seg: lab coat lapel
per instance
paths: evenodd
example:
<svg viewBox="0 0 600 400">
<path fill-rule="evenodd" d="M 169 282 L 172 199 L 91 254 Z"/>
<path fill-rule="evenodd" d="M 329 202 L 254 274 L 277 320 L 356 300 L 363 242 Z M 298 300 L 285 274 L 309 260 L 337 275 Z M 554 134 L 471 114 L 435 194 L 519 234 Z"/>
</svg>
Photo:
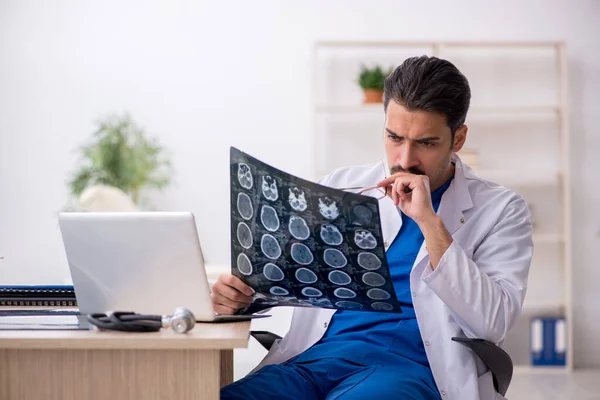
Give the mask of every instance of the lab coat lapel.
<svg viewBox="0 0 600 400">
<path fill-rule="evenodd" d="M 450 235 L 454 235 L 457 230 L 461 228 L 466 221 L 463 212 L 473 207 L 472 200 L 467 185 L 463 163 L 458 156 L 454 154 L 453 161 L 455 164 L 455 174 L 451 184 L 442 197 L 438 212 L 446 228 Z"/>
<path fill-rule="evenodd" d="M 381 222 L 381 226 L 385 249 L 386 251 L 391 245 L 399 231 L 402 225 L 402 221 L 400 211 L 389 197 L 385 197 L 379 201 Z"/>
<path fill-rule="evenodd" d="M 392 199 L 386 196 L 379 201 L 380 220 L 385 250 L 388 250 L 401 228 L 402 224 L 401 212 L 394 204 Z M 381 175 L 377 180 L 383 180 L 388 176 L 389 166 L 385 157 L 383 158 L 383 169 Z"/>
</svg>

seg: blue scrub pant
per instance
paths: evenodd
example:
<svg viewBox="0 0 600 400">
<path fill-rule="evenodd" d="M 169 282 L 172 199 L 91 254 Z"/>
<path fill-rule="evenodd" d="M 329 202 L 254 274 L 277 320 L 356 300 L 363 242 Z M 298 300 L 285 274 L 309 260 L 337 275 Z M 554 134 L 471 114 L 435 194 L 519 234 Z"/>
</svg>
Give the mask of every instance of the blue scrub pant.
<svg viewBox="0 0 600 400">
<path fill-rule="evenodd" d="M 292 399 L 298 400 L 303 399 L 345 400 L 366 399 L 437 400 L 441 398 L 432 379 L 425 378 L 432 375 L 419 369 L 425 367 L 418 364 L 410 368 L 390 366 L 367 366 L 336 358 L 325 358 L 312 361 L 298 363 L 292 362 L 281 365 L 267 365 L 256 372 L 221 389 L 221 400 L 243 399 L 245 400 Z"/>
</svg>

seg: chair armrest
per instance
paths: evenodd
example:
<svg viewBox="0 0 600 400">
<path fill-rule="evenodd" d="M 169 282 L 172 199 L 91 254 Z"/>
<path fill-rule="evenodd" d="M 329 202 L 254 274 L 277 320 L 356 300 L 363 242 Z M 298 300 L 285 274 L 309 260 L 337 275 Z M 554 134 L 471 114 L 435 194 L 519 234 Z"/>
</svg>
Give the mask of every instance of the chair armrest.
<svg viewBox="0 0 600 400">
<path fill-rule="evenodd" d="M 281 336 L 278 335 L 271 332 L 265 331 L 250 331 L 250 335 L 256 339 L 266 350 L 270 350 L 276 340 L 281 339 Z"/>
<path fill-rule="evenodd" d="M 453 337 L 452 340 L 458 342 L 474 351 L 477 356 L 485 363 L 492 373 L 495 388 L 497 392 L 504 396 L 507 391 L 513 375 L 513 362 L 509 355 L 501 348 L 495 344 L 486 340 L 477 338 L 471 338 Z"/>
</svg>

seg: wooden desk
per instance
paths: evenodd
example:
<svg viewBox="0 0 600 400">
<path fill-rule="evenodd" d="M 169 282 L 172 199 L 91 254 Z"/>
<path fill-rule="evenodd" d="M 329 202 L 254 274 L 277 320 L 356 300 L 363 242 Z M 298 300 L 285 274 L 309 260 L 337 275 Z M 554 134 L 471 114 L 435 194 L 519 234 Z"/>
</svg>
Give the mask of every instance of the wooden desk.
<svg viewBox="0 0 600 400">
<path fill-rule="evenodd" d="M 237 322 L 224 324 L 197 324 L 192 331 L 184 335 L 168 330 L 150 333 L 140 333 L 85 331 L 0 331 L 0 399 L 21 400 L 40 399 L 63 400 L 96 399 L 110 400 L 131 399 L 141 400 L 188 399 L 219 399 L 219 388 L 233 381 L 233 348 L 248 347 L 250 322 Z"/>
</svg>

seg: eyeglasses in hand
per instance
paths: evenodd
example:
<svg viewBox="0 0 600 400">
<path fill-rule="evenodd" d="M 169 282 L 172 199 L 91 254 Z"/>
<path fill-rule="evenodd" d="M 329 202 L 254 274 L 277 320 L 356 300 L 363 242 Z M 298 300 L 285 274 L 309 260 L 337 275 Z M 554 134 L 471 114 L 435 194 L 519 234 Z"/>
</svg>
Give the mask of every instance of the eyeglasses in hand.
<svg viewBox="0 0 600 400">
<path fill-rule="evenodd" d="M 371 197 L 375 197 L 378 201 L 386 197 L 386 191 L 384 188 L 375 186 L 365 187 L 358 187 L 337 188 L 340 190 L 358 190 L 357 194 L 364 194 L 370 192 L 375 195 Z"/>
</svg>

